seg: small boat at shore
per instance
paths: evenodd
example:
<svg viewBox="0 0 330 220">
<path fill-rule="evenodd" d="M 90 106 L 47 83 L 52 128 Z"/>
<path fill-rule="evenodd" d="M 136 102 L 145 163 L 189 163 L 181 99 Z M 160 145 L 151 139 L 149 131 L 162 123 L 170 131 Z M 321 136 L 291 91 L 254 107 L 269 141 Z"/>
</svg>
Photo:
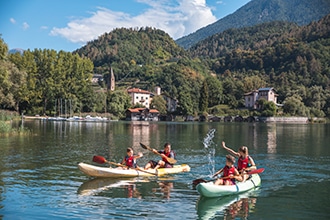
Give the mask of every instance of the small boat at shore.
<svg viewBox="0 0 330 220">
<path fill-rule="evenodd" d="M 212 182 L 208 182 L 200 183 L 197 185 L 196 189 L 200 195 L 207 197 L 219 197 L 229 195 L 237 194 L 248 191 L 259 186 L 261 183 L 261 179 L 259 175 L 257 174 L 253 174 L 250 178 L 243 182 L 238 182 L 234 185 L 215 185 L 213 181 Z"/>
<path fill-rule="evenodd" d="M 186 164 L 176 165 L 175 164 L 173 168 L 161 168 L 156 170 L 154 169 L 142 170 L 144 169 L 125 169 L 119 168 L 105 167 L 95 166 L 81 162 L 78 164 L 78 168 L 85 174 L 92 177 L 101 177 L 122 178 L 129 177 L 150 176 L 164 176 L 170 174 L 175 174 L 179 173 L 188 172 L 190 171 L 190 166 Z"/>
</svg>

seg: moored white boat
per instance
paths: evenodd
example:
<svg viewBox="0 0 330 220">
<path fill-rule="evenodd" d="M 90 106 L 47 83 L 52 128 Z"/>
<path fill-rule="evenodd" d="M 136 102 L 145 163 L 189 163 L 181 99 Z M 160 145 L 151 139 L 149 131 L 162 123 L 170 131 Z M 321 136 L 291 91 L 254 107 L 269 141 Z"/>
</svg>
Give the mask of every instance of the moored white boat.
<svg viewBox="0 0 330 220">
<path fill-rule="evenodd" d="M 78 164 L 78 168 L 84 173 L 89 176 L 96 177 L 106 177 L 119 178 L 128 177 L 149 176 L 164 176 L 164 175 L 180 173 L 185 172 L 189 172 L 190 170 L 190 166 L 186 164 L 176 165 L 172 168 L 161 168 L 156 170 L 152 169 L 147 170 L 139 169 L 124 169 L 118 168 L 104 167 L 96 166 L 88 164 L 82 162 Z"/>
<path fill-rule="evenodd" d="M 218 197 L 228 195 L 236 194 L 248 191 L 260 185 L 261 183 L 261 179 L 259 175 L 254 173 L 251 177 L 244 182 L 236 182 L 236 185 L 216 185 L 212 182 L 199 183 L 196 188 L 199 194 L 206 197 Z"/>
</svg>

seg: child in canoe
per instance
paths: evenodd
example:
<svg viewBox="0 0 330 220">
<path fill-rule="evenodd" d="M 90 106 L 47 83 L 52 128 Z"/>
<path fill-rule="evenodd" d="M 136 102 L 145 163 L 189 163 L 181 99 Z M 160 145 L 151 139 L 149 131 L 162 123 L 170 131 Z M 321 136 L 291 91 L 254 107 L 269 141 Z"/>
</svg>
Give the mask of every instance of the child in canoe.
<svg viewBox="0 0 330 220">
<path fill-rule="evenodd" d="M 250 176 L 246 173 L 251 170 L 255 170 L 256 168 L 256 166 L 253 159 L 252 158 L 248 153 L 248 149 L 246 146 L 242 146 L 238 149 L 238 153 L 233 150 L 227 147 L 226 146 L 224 141 L 222 141 L 222 147 L 226 150 L 232 155 L 238 158 L 237 167 L 238 170 L 241 175 L 241 178 L 238 178 L 239 181 L 244 181 Z"/>
<path fill-rule="evenodd" d="M 216 185 L 235 185 L 235 179 L 240 176 L 238 170 L 234 167 L 235 159 L 234 157 L 230 155 L 226 155 L 226 164 L 223 168 L 216 172 L 213 176 L 214 177 L 221 173 L 223 173 L 222 177 L 218 179 L 213 183 Z"/>
<path fill-rule="evenodd" d="M 164 146 L 164 150 L 160 151 L 158 151 L 154 149 L 153 150 L 154 153 L 158 153 L 162 156 L 162 160 L 157 161 L 151 160 L 145 165 L 144 169 L 147 170 L 151 168 L 155 169 L 162 168 L 172 168 L 173 166 L 174 165 L 170 163 L 167 158 L 171 158 L 173 159 L 175 158 L 175 154 L 174 151 L 171 150 L 171 144 L 169 143 L 165 143 Z"/>
<path fill-rule="evenodd" d="M 140 152 L 139 151 L 138 155 L 134 155 L 133 149 L 131 148 L 127 148 L 127 154 L 124 158 L 121 163 L 123 165 L 125 165 L 129 168 L 136 168 L 138 167 L 136 161 L 136 159 L 140 158 L 144 155 Z"/>
</svg>

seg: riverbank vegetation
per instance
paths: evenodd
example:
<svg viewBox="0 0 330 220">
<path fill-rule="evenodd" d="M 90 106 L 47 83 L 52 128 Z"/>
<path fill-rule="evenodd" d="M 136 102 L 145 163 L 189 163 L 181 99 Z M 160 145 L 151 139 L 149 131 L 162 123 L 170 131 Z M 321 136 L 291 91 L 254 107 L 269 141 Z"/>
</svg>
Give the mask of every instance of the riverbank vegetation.
<svg viewBox="0 0 330 220">
<path fill-rule="evenodd" d="M 0 110 L 0 135 L 12 135 L 25 134 L 30 133 L 30 131 L 22 126 L 14 127 L 12 122 L 14 121 L 21 120 L 21 118 L 16 111 L 6 111 Z"/>
</svg>

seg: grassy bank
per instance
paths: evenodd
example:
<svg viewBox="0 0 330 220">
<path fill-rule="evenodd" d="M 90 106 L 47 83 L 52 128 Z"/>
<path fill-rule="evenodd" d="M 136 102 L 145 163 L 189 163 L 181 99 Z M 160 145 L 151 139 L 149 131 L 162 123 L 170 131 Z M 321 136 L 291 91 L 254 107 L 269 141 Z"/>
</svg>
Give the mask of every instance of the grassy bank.
<svg viewBox="0 0 330 220">
<path fill-rule="evenodd" d="M 30 131 L 23 127 L 13 127 L 12 122 L 14 120 L 21 120 L 21 119 L 20 115 L 16 112 L 0 110 L 0 135 L 12 135 L 25 134 L 30 133 Z"/>
</svg>

